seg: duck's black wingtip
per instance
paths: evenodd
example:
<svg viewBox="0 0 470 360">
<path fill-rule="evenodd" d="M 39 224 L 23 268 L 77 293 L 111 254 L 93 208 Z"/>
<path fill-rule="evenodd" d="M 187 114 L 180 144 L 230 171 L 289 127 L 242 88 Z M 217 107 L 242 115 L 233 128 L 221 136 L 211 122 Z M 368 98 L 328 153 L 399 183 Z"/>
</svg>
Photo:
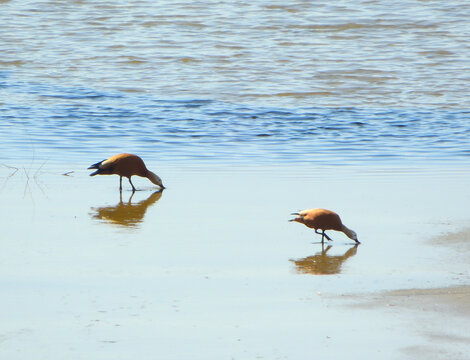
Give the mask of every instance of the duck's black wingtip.
<svg viewBox="0 0 470 360">
<path fill-rule="evenodd" d="M 99 166 L 107 159 L 103 160 L 94 164 L 90 165 L 87 169 L 99 169 Z"/>
</svg>

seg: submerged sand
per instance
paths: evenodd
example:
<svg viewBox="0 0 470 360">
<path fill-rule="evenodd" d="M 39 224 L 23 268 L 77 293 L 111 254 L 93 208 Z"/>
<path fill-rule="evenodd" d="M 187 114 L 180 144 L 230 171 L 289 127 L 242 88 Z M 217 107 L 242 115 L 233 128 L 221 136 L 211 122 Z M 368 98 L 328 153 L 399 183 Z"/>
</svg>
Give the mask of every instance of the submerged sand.
<svg viewBox="0 0 470 360">
<path fill-rule="evenodd" d="M 455 275 L 460 281 L 467 284 L 444 287 L 399 289 L 373 293 L 368 296 L 361 294 L 343 295 L 342 298 L 348 300 L 350 309 L 366 309 L 374 313 L 387 312 L 397 315 L 406 313 L 404 324 L 407 328 L 412 330 L 421 337 L 421 343 L 406 346 L 400 349 L 404 356 L 415 359 L 469 359 L 470 349 L 470 333 L 467 328 L 470 321 L 470 285 L 468 285 L 468 266 L 462 259 L 467 259 L 470 253 L 470 229 L 467 228 L 457 232 L 450 232 L 437 236 L 428 242 L 434 246 L 444 246 L 450 248 L 454 253 L 452 260 L 462 265 L 462 272 Z"/>
<path fill-rule="evenodd" d="M 424 359 L 439 360 L 443 359 L 464 360 L 469 358 L 470 342 L 470 334 L 468 330 L 468 324 L 470 320 L 470 286 L 455 286 L 451 287 L 426 289 L 410 289 L 396 290 L 387 292 L 370 294 L 369 299 L 365 300 L 363 295 L 351 296 L 350 300 L 355 303 L 348 305 L 351 309 L 365 309 L 372 314 L 376 314 L 380 319 L 380 314 L 385 312 L 397 317 L 404 317 L 401 330 L 405 335 L 411 331 L 418 337 L 413 344 L 397 347 L 394 351 L 398 358 Z"/>
<path fill-rule="evenodd" d="M 468 262 L 468 224 L 468 174 L 460 170 L 424 168 L 413 169 L 349 168 L 298 166 L 201 166 L 187 165 L 159 167 L 148 164 L 169 186 L 162 194 L 143 178 L 133 181 L 139 191 L 133 194 L 127 188 L 119 195 L 117 177 L 89 177 L 85 164 L 38 164 L 37 168 L 4 169 L 1 178 L 2 251 L 0 255 L 0 285 L 4 291 L 0 301 L 0 358 L 22 360 L 40 357 L 50 360 L 68 358 L 93 360 L 141 358 L 172 359 L 302 359 L 314 357 L 329 359 L 359 358 L 379 360 L 398 359 L 465 359 L 470 350 L 468 338 L 470 269 Z M 288 223 L 291 212 L 310 207 L 326 207 L 338 212 L 346 224 L 357 232 L 362 245 L 356 246 L 341 233 L 330 233 L 334 241 L 322 247 L 313 231 L 299 224 Z"/>
</svg>

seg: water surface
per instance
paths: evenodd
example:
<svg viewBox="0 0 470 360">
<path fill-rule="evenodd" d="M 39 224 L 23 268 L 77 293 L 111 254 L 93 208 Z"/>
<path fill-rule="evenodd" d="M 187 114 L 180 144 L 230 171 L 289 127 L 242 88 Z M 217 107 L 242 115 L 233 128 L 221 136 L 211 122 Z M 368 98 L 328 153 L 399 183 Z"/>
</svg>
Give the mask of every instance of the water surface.
<svg viewBox="0 0 470 360">
<path fill-rule="evenodd" d="M 468 85 L 470 25 L 467 20 L 470 13 L 470 5 L 459 1 L 438 2 L 406 1 L 393 2 L 363 1 L 341 3 L 293 1 L 288 4 L 278 1 L 184 1 L 176 2 L 140 0 L 132 3 L 101 1 L 49 1 L 33 2 L 24 0 L 1 2 L 0 63 L 5 71 L 17 74 L 20 82 L 43 84 L 54 83 L 95 89 L 99 92 L 115 92 L 150 93 L 166 98 L 216 99 L 239 103 L 256 103 L 292 107 L 304 106 L 424 107 L 469 108 Z"/>
<path fill-rule="evenodd" d="M 169 359 L 303 359 L 307 357 L 397 359 L 409 354 L 406 349 L 425 348 L 454 359 L 469 352 L 468 341 L 451 342 L 468 337 L 465 317 L 427 311 L 393 312 L 390 308 L 360 309 L 341 306 L 347 294 L 367 300 L 382 291 L 469 285 L 468 250 L 460 246 L 446 247 L 429 239 L 468 227 L 469 85 L 470 5 L 457 1 L 342 2 L 216 1 L 169 2 L 163 1 L 17 1 L 0 1 L 0 193 L 1 200 L 0 305 L 0 357 L 8 359 L 122 359 L 151 357 Z M 134 180 L 139 191 L 132 195 L 125 182 L 123 194 L 118 193 L 118 177 L 89 177 L 86 167 L 120 151 L 141 154 L 150 169 L 161 176 L 168 188 L 161 194 L 145 179 Z M 362 244 L 357 247 L 339 233 L 330 234 L 335 241 L 322 247 L 310 229 L 287 221 L 291 212 L 315 206 L 338 210 L 346 224 L 358 232 Z M 428 324 L 428 334 L 415 324 Z"/>
<path fill-rule="evenodd" d="M 431 341 L 414 327 L 423 314 L 390 312 L 387 307 L 375 309 L 343 307 L 342 297 L 351 294 L 367 300 L 378 292 L 400 289 L 441 287 L 468 284 L 470 274 L 467 264 L 468 253 L 430 243 L 430 239 L 468 224 L 468 172 L 430 170 L 398 171 L 368 168 L 347 167 L 334 171 L 330 168 L 295 165 L 234 168 L 230 166 L 188 167 L 161 166 L 159 172 L 168 182 L 168 188 L 159 194 L 145 178 L 133 181 L 139 190 L 133 195 L 126 182 L 120 195 L 117 176 L 89 177 L 87 170 L 77 170 L 67 176 L 61 175 L 70 163 L 44 165 L 33 163 L 32 167 L 21 169 L 2 180 L 2 245 L 0 260 L 0 283 L 4 292 L 0 305 L 2 356 L 15 359 L 28 359 L 39 349 L 46 358 L 124 359 L 139 354 L 171 359 L 268 358 L 302 358 L 313 345 L 318 356 L 343 359 L 345 345 L 356 354 L 377 359 L 401 358 L 406 348 L 419 344 L 448 347 L 446 340 Z M 329 233 L 334 241 L 322 247 L 313 231 L 300 224 L 287 222 L 292 211 L 313 206 L 333 208 L 341 214 L 345 223 L 357 232 L 362 243 L 357 247 L 341 233 Z M 439 325 L 435 330 L 466 335 L 461 319 L 448 314 L 445 326 Z"/>
</svg>

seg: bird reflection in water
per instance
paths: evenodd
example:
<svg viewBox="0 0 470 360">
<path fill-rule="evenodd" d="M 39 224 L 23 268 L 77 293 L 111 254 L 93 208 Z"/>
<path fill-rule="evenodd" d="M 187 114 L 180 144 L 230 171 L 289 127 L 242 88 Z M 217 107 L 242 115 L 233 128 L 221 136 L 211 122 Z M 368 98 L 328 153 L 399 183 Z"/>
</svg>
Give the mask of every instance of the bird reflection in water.
<svg viewBox="0 0 470 360">
<path fill-rule="evenodd" d="M 319 275 L 326 275 L 337 274 L 341 272 L 341 268 L 344 262 L 349 258 L 357 254 L 358 243 L 350 248 L 342 255 L 327 255 L 328 251 L 333 247 L 327 245 L 326 249 L 322 245 L 322 251 L 318 254 L 299 259 L 290 259 L 296 266 L 297 273 Z"/>
<path fill-rule="evenodd" d="M 134 227 L 143 221 L 143 219 L 148 208 L 155 203 L 161 198 L 163 191 L 161 190 L 153 193 L 146 199 L 134 204 L 132 203 L 132 199 L 135 193 L 133 191 L 127 203 L 122 202 L 122 192 L 120 192 L 120 202 L 114 206 L 108 206 L 95 208 L 91 208 L 92 212 L 91 216 L 95 219 L 101 220 L 108 223 L 128 227 Z"/>
</svg>

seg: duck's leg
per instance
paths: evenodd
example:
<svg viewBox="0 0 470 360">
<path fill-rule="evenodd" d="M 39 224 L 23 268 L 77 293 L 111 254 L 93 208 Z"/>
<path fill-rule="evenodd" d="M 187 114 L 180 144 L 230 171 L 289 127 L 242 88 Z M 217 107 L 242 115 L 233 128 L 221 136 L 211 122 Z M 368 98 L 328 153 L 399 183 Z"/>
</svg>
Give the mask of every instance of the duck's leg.
<svg viewBox="0 0 470 360">
<path fill-rule="evenodd" d="M 122 193 L 122 176 L 120 176 L 120 185 L 119 189 Z"/>
<path fill-rule="evenodd" d="M 332 241 L 332 240 L 324 231 L 323 229 L 322 236 L 325 236 L 326 237 L 328 241 Z"/>
<path fill-rule="evenodd" d="M 136 189 L 133 184 L 131 180 L 131 177 L 128 178 L 130 183 L 132 187 L 132 191 L 135 192 L 136 190 Z"/>
<path fill-rule="evenodd" d="M 324 236 L 325 236 L 324 232 L 319 232 L 318 229 L 315 229 L 315 233 L 318 234 L 322 235 L 321 243 L 324 244 Z"/>
</svg>

